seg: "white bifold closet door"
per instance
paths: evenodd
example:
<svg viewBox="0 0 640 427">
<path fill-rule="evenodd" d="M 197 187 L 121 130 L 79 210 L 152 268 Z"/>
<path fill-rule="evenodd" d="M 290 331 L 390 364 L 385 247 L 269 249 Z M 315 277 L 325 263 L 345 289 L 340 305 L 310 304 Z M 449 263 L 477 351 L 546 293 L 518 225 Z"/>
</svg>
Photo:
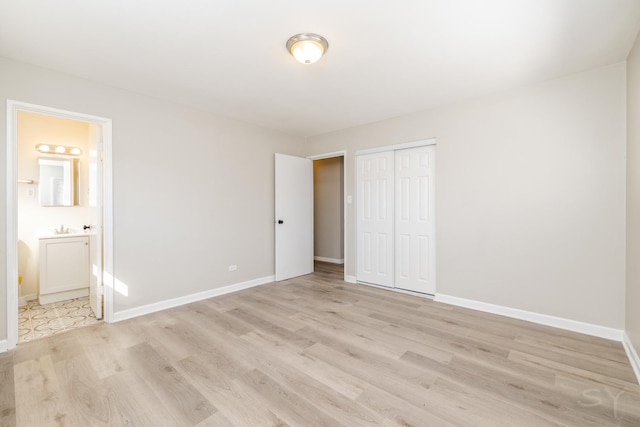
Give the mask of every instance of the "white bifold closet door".
<svg viewBox="0 0 640 427">
<path fill-rule="evenodd" d="M 357 279 L 362 282 L 431 294 L 435 292 L 435 145 L 370 154 L 358 156 L 357 163 L 358 192 L 357 219 Z"/>
</svg>

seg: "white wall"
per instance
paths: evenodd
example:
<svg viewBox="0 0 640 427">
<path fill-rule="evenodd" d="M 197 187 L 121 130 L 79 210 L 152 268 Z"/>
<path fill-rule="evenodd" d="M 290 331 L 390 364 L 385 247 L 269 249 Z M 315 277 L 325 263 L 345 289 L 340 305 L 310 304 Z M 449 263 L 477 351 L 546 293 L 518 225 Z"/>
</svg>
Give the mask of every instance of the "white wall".
<svg viewBox="0 0 640 427">
<path fill-rule="evenodd" d="M 311 155 L 346 149 L 347 195 L 354 195 L 355 150 L 434 137 L 438 140 L 438 293 L 452 295 L 622 329 L 624 325 L 625 187 L 625 64 L 618 64 L 498 95 L 312 138 L 305 147 L 299 139 L 166 102 L 0 58 L 0 134 L 6 135 L 6 98 L 105 117 L 113 118 L 115 276 L 129 287 L 129 296 L 116 295 L 115 311 L 122 310 L 273 274 L 273 154 Z M 6 339 L 6 237 L 4 227 L 0 232 L 0 340 Z M 354 205 L 348 205 L 348 274 L 354 275 Z M 0 151 L 0 198 L 6 198 L 6 151 Z M 637 344 L 637 324 L 628 316 L 626 328 Z M 228 264 L 238 264 L 237 272 L 227 272 Z M 5 209 L 0 209 L 0 223 L 6 223 Z M 638 289 L 627 282 L 627 291 Z"/>
<path fill-rule="evenodd" d="M 618 64 L 481 99 L 392 119 L 312 138 L 308 155 L 347 149 L 347 195 L 355 195 L 355 150 L 432 138 L 437 138 L 437 293 L 445 294 L 620 329 L 624 327 L 625 177 L 625 64 Z M 347 232 L 347 275 L 355 275 L 355 205 L 348 205 Z"/>
<path fill-rule="evenodd" d="M 6 100 L 9 99 L 105 117 L 113 119 L 114 253 L 115 277 L 128 286 L 128 297 L 116 293 L 115 312 L 122 310 L 274 274 L 274 211 L 273 200 L 274 152 L 301 154 L 300 139 L 160 100 L 109 87 L 78 78 L 0 58 L 0 135 L 6 135 Z M 0 231 L 0 340 L 6 339 L 6 234 L 4 226 Z M 6 152 L 4 148 L 0 153 L 0 199 L 6 200 Z M 5 210 L 0 208 L 0 223 L 6 224 Z M 228 272 L 228 264 L 238 264 L 238 271 Z"/>
<path fill-rule="evenodd" d="M 343 259 L 343 223 L 344 217 L 343 212 L 343 156 L 313 161 L 314 172 L 314 256 L 338 261 Z"/>
<path fill-rule="evenodd" d="M 627 224 L 626 281 L 626 317 L 625 330 L 637 353 L 640 354 L 640 123 L 638 119 L 640 115 L 640 35 L 635 43 L 627 60 L 627 190 Z"/>
</svg>

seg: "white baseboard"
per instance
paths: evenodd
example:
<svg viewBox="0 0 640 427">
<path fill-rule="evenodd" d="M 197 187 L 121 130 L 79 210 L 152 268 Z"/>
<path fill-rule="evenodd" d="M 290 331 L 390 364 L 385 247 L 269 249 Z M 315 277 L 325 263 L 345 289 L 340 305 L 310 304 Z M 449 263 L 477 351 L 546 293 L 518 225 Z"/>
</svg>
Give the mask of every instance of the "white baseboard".
<svg viewBox="0 0 640 427">
<path fill-rule="evenodd" d="M 90 295 L 89 287 L 77 289 L 67 291 L 57 292 L 46 294 L 40 294 L 38 298 L 41 305 L 49 304 L 77 298 L 86 297 Z"/>
<path fill-rule="evenodd" d="M 630 361 L 632 367 L 636 376 L 638 382 L 640 385 L 640 358 L 626 332 L 623 332 L 623 336 L 622 343 L 626 353 Z"/>
<path fill-rule="evenodd" d="M 338 259 L 323 257 L 318 256 L 314 256 L 314 260 L 324 262 L 336 264 L 344 264 L 344 259 Z"/>
<path fill-rule="evenodd" d="M 31 301 L 37 299 L 37 295 L 35 294 L 28 294 L 30 295 L 26 295 L 19 297 L 19 306 L 23 306 L 27 304 L 28 301 Z"/>
<path fill-rule="evenodd" d="M 398 288 L 394 288 L 365 282 L 357 281 L 357 279 L 354 283 L 361 285 L 375 288 L 380 289 L 391 292 L 400 293 L 428 299 L 432 300 L 434 299 L 434 295 L 411 291 L 406 290 Z"/>
<path fill-rule="evenodd" d="M 6 340 L 0 340 L 0 353 L 6 352 L 8 349 L 8 341 Z"/>
<path fill-rule="evenodd" d="M 356 277 L 355 276 L 345 275 L 344 281 L 350 283 L 357 283 Z"/>
<path fill-rule="evenodd" d="M 540 324 L 607 339 L 618 341 L 622 341 L 623 331 L 621 330 L 583 322 L 522 310 L 451 296 L 437 293 L 435 297 L 435 301 L 472 309 L 485 312 L 496 314 Z"/>
<path fill-rule="evenodd" d="M 171 308 L 226 294 L 273 282 L 276 278 L 273 276 L 266 276 L 266 277 L 213 289 L 172 299 L 154 303 L 113 313 L 113 322 L 117 322 L 136 317 Z"/>
</svg>

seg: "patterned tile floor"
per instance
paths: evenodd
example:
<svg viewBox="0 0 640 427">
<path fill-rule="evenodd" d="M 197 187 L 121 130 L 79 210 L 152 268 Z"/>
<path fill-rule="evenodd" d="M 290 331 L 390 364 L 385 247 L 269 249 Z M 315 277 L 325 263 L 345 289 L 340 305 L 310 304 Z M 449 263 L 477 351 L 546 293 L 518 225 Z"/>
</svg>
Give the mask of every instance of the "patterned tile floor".
<svg viewBox="0 0 640 427">
<path fill-rule="evenodd" d="M 18 342 L 23 343 L 36 339 L 61 333 L 70 330 L 100 322 L 95 317 L 89 303 L 89 296 L 80 298 L 42 305 L 36 300 L 30 301 L 24 306 L 19 307 L 19 337 Z"/>
</svg>

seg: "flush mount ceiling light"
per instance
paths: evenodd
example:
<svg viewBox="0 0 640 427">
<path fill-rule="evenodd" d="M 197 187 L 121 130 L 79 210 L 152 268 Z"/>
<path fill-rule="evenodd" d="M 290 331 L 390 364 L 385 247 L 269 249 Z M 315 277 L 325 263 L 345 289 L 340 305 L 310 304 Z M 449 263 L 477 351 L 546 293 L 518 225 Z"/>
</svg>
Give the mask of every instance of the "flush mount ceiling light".
<svg viewBox="0 0 640 427">
<path fill-rule="evenodd" d="M 302 33 L 293 36 L 287 41 L 286 45 L 287 49 L 298 62 L 305 64 L 311 64 L 318 61 L 328 49 L 328 43 L 326 39 L 316 34 L 310 33 Z"/>
</svg>

